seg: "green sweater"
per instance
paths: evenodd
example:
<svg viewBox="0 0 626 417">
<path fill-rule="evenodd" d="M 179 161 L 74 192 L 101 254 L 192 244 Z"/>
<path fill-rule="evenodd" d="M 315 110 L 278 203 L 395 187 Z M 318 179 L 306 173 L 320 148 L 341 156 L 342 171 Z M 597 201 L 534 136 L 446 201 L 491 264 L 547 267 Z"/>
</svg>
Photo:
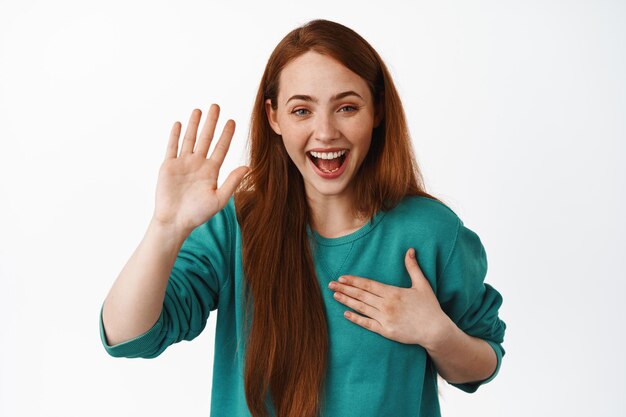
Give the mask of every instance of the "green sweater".
<svg viewBox="0 0 626 417">
<path fill-rule="evenodd" d="M 411 280 L 403 262 L 407 248 L 415 248 L 419 266 L 430 283 L 445 313 L 466 333 L 486 340 L 497 354 L 497 368 L 490 377 L 478 382 L 452 385 L 470 394 L 497 375 L 505 352 L 502 346 L 506 325 L 497 315 L 502 301 L 500 293 L 484 281 L 487 270 L 486 254 L 478 235 L 467 228 L 453 211 L 437 201 L 423 197 L 407 197 L 393 210 L 376 214 L 370 222 L 351 234 L 337 238 L 325 238 L 309 229 L 318 281 L 323 295 L 330 346 L 321 417 L 408 416 L 440 416 L 436 368 L 422 346 L 396 342 L 364 328 L 344 317 L 343 312 L 351 309 L 334 299 L 328 283 L 343 274 L 362 276 L 399 287 L 411 288 Z M 226 207 L 207 222 L 194 229 L 182 245 L 169 279 L 161 315 L 152 328 L 142 335 L 114 346 L 108 345 L 100 312 L 100 336 L 105 349 L 112 357 L 155 358 L 169 346 L 182 340 L 192 340 L 202 332 L 211 311 L 218 309 L 211 400 L 211 417 L 249 417 L 243 385 L 244 351 L 238 348 L 242 341 L 243 299 L 242 286 L 244 279 L 242 270 L 241 233 L 235 214 L 234 200 L 232 196 Z"/>
</svg>

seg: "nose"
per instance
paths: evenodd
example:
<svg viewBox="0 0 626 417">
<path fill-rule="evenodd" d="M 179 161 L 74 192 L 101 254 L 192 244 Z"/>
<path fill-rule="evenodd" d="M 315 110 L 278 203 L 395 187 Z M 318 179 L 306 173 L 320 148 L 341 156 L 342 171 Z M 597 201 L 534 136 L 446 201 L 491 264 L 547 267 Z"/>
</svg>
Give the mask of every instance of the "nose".
<svg viewBox="0 0 626 417">
<path fill-rule="evenodd" d="M 335 121 L 332 115 L 322 113 L 318 115 L 315 121 L 315 127 L 314 138 L 319 141 L 323 142 L 327 142 L 332 141 L 339 138 L 340 134 Z"/>
</svg>

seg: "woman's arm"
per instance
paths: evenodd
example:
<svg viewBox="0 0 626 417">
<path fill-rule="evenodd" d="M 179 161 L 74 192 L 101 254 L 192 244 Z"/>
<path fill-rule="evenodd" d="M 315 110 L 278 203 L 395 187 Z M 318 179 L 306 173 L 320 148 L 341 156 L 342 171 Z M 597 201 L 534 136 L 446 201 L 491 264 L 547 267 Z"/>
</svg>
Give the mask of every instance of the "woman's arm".
<svg viewBox="0 0 626 417">
<path fill-rule="evenodd" d="M 218 105 L 213 104 L 210 108 L 202 131 L 197 135 L 201 114 L 199 108 L 193 111 L 179 152 L 181 124 L 177 121 L 171 130 L 165 157 L 159 171 L 156 193 L 154 214 L 144 238 L 121 272 L 105 300 L 102 311 L 102 322 L 109 345 L 115 345 L 145 333 L 155 325 L 163 309 L 168 281 L 180 250 L 188 236 L 200 225 L 205 223 L 223 209 L 247 171 L 247 167 L 239 167 L 231 172 L 221 187 L 217 186 L 219 171 L 229 147 L 235 128 L 234 120 L 228 120 L 210 158 L 206 158 L 213 137 L 220 110 Z M 187 297 L 186 292 L 180 296 Z"/>
<path fill-rule="evenodd" d="M 168 279 L 178 253 L 187 235 L 183 233 L 179 233 L 152 220 L 143 239 L 118 276 L 104 302 L 102 313 L 102 318 L 107 340 L 109 345 L 115 345 L 131 339 L 144 333 L 155 324 L 162 310 Z"/>
<path fill-rule="evenodd" d="M 458 232 L 447 263 L 437 280 L 437 296 L 433 290 L 432 285 L 421 271 L 413 249 L 408 250 L 405 256 L 405 264 L 412 281 L 411 288 L 390 286 L 367 278 L 352 276 L 341 276 L 337 282 L 331 282 L 329 287 L 337 292 L 334 298 L 356 311 L 344 313 L 348 319 L 365 328 L 402 343 L 420 345 L 428 351 L 441 376 L 465 392 L 474 392 L 479 386 L 495 377 L 504 354 L 502 343 L 506 326 L 498 316 L 498 310 L 502 302 L 502 296 L 491 285 L 484 283 L 487 267 L 485 251 L 477 235 L 458 220 Z"/>
<path fill-rule="evenodd" d="M 425 347 L 436 366 L 438 372 L 447 382 L 456 384 L 486 380 L 495 372 L 497 364 L 497 356 L 491 345 L 482 339 L 468 335 L 459 328 L 452 320 L 448 319 L 442 327 L 440 336 L 433 340 L 432 344 Z"/>
</svg>

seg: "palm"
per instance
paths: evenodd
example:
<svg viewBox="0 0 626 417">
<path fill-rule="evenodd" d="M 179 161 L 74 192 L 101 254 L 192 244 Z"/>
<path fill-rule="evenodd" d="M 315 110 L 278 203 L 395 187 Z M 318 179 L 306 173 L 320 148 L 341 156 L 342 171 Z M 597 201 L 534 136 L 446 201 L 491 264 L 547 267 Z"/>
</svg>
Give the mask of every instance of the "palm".
<svg viewBox="0 0 626 417">
<path fill-rule="evenodd" d="M 247 167 L 240 167 L 231 172 L 224 184 L 218 188 L 217 183 L 220 169 L 234 132 L 234 121 L 228 120 L 222 134 L 210 158 L 206 158 L 213 136 L 220 108 L 215 104 L 211 109 L 196 144 L 196 134 L 201 113 L 198 109 L 192 112 L 181 150 L 178 156 L 178 140 L 180 133 L 180 125 L 177 121 L 172 129 L 166 157 L 160 169 L 157 186 L 154 218 L 161 223 L 173 226 L 180 230 L 190 231 L 207 220 L 224 207 L 227 201 L 245 174 Z"/>
</svg>

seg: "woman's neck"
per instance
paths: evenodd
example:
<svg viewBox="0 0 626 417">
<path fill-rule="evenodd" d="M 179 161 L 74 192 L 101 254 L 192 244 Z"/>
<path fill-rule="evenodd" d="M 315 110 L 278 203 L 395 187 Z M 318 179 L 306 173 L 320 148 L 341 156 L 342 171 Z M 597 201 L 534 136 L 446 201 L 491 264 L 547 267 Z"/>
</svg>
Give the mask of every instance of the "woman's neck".
<svg viewBox="0 0 626 417">
<path fill-rule="evenodd" d="M 307 198 L 311 214 L 311 228 L 323 237 L 334 238 L 347 235 L 361 228 L 368 220 L 367 219 L 355 216 L 353 208 L 353 198 L 346 196 L 330 196 L 316 197 L 308 196 Z"/>
</svg>

